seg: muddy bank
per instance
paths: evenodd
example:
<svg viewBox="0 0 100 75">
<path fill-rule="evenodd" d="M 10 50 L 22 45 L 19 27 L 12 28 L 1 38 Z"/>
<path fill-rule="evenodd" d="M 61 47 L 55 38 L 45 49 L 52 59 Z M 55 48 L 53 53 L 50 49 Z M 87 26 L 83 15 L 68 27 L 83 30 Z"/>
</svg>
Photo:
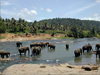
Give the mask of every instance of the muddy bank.
<svg viewBox="0 0 100 75">
<path fill-rule="evenodd" d="M 24 75 L 32 74 L 39 75 L 40 74 L 47 75 L 51 75 L 58 74 L 56 75 L 60 74 L 59 75 L 66 74 L 70 75 L 68 74 L 90 74 L 95 75 L 96 74 L 100 74 L 100 67 L 97 65 L 70 65 L 67 63 L 65 64 L 59 64 L 55 65 L 49 64 L 16 64 L 9 67 L 5 69 L 5 70 L 1 73 L 5 75 L 10 74 L 10 75 L 13 74 L 15 75 L 20 74 L 26 74 Z M 87 70 L 90 69 L 92 70 Z"/>
</svg>

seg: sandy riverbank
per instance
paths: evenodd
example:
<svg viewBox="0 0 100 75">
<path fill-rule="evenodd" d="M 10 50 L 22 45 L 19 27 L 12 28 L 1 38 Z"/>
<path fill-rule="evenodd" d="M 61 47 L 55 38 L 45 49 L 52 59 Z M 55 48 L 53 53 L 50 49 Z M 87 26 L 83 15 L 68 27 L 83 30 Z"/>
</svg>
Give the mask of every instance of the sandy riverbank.
<svg viewBox="0 0 100 75">
<path fill-rule="evenodd" d="M 27 36 L 24 34 L 0 34 L 0 36 L 4 36 L 5 38 L 4 39 L 0 39 L 0 42 L 13 41 L 22 41 L 35 40 L 47 40 L 52 38 L 52 37 L 51 34 L 34 34 L 36 35 L 28 34 Z M 58 39 L 55 37 L 66 36 L 63 34 L 57 34 L 59 35 L 55 35 L 53 38 L 54 39 Z"/>
<path fill-rule="evenodd" d="M 69 74 L 67 75 L 72 74 L 76 74 L 74 75 L 79 74 L 79 75 L 82 74 L 80 75 L 86 74 L 84 75 L 88 74 L 92 75 L 91 74 L 93 75 L 98 74 L 99 75 L 100 73 L 100 67 L 97 68 L 99 69 L 88 71 L 87 71 L 84 69 L 82 69 L 82 66 L 87 66 L 92 67 L 90 66 L 94 67 L 98 65 L 70 65 L 66 63 L 67 64 L 59 64 L 55 65 L 47 64 L 16 64 L 9 67 L 5 69 L 2 73 L 2 74 L 6 75 L 10 74 L 8 75 L 23 75 L 21 74 L 26 75 L 32 74 L 35 75 L 60 75 Z"/>
</svg>

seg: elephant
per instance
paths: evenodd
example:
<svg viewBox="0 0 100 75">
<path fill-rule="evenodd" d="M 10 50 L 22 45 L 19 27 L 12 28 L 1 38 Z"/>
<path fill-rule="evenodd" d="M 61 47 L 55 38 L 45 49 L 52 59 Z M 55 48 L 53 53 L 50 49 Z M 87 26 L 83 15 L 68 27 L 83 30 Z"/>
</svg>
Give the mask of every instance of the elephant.
<svg viewBox="0 0 100 75">
<path fill-rule="evenodd" d="M 32 47 L 36 47 L 40 46 L 41 47 L 45 47 L 45 43 L 41 42 L 35 42 L 31 44 L 30 45 L 31 49 Z"/>
<path fill-rule="evenodd" d="M 85 45 L 82 47 L 83 53 L 85 49 L 86 51 L 87 49 L 87 52 L 91 51 L 91 48 L 93 51 L 92 46 L 93 45 L 87 44 L 89 45 Z"/>
<path fill-rule="evenodd" d="M 45 47 L 46 44 L 44 42 L 40 42 L 41 46 L 40 44 L 41 47 Z"/>
<path fill-rule="evenodd" d="M 69 48 L 69 44 L 66 44 L 66 48 L 68 49 Z"/>
<path fill-rule="evenodd" d="M 20 47 L 21 44 L 22 47 L 22 42 L 16 42 L 17 47 Z"/>
<path fill-rule="evenodd" d="M 31 43 L 30 46 L 31 48 L 37 46 L 37 42 L 33 42 L 35 43 Z"/>
<path fill-rule="evenodd" d="M 96 53 L 96 59 L 98 54 L 100 59 L 100 50 L 97 50 Z"/>
<path fill-rule="evenodd" d="M 45 42 L 43 43 L 47 46 L 49 43 L 50 42 Z"/>
<path fill-rule="evenodd" d="M 77 48 L 74 52 L 75 56 L 76 57 L 80 56 L 81 53 L 82 56 L 82 49 L 80 47 L 78 50 Z"/>
<path fill-rule="evenodd" d="M 25 53 L 23 54 L 26 55 L 26 52 L 27 50 L 29 55 L 30 51 L 29 47 L 23 47 L 25 46 L 21 47 L 18 49 L 18 50 L 21 56 L 21 53 Z"/>
<path fill-rule="evenodd" d="M 55 49 L 55 45 L 53 44 L 48 44 L 48 49 L 50 46 L 50 50 L 51 48 Z"/>
<path fill-rule="evenodd" d="M 96 44 L 95 47 L 96 51 L 97 50 L 100 48 L 100 44 Z"/>
<path fill-rule="evenodd" d="M 0 50 L 1 59 L 2 58 L 4 58 L 5 54 L 7 59 L 10 55 L 10 52 L 6 51 L 2 51 Z"/>
<path fill-rule="evenodd" d="M 33 56 L 38 55 L 41 53 L 41 47 L 39 46 L 37 47 L 32 47 L 32 55 L 30 56 L 35 55 Z"/>
</svg>

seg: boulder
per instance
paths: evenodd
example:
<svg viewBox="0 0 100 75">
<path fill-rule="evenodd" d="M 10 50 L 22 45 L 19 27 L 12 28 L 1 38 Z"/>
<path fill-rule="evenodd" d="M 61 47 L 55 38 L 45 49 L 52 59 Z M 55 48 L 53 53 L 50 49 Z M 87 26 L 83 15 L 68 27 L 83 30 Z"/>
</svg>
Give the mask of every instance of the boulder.
<svg viewBox="0 0 100 75">
<path fill-rule="evenodd" d="M 73 66 L 69 65 L 66 67 L 71 68 L 75 68 Z"/>
<path fill-rule="evenodd" d="M 94 66 L 86 65 L 81 67 L 83 68 L 81 69 L 85 69 L 86 71 L 97 70 L 98 70 L 98 66 Z"/>
</svg>

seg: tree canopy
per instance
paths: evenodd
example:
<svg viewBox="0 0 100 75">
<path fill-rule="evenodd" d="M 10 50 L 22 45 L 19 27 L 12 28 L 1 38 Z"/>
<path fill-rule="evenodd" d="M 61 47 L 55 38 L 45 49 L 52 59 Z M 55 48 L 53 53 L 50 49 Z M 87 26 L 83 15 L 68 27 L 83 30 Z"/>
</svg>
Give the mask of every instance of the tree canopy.
<svg viewBox="0 0 100 75">
<path fill-rule="evenodd" d="M 7 19 L 8 18 L 4 19 L 1 16 L 0 18 L 0 33 L 7 33 L 5 32 L 12 33 L 27 33 L 36 34 L 40 33 L 44 34 L 48 33 L 46 34 L 64 34 L 69 37 L 80 38 L 88 37 L 92 37 L 95 36 L 100 35 L 100 29 L 99 31 L 100 25 L 100 21 L 87 20 L 83 20 L 70 18 L 59 18 L 47 19 L 39 21 L 36 21 L 36 20 L 33 22 L 28 22 L 23 19 L 19 18 L 18 20 L 13 19 L 15 18 Z"/>
</svg>

